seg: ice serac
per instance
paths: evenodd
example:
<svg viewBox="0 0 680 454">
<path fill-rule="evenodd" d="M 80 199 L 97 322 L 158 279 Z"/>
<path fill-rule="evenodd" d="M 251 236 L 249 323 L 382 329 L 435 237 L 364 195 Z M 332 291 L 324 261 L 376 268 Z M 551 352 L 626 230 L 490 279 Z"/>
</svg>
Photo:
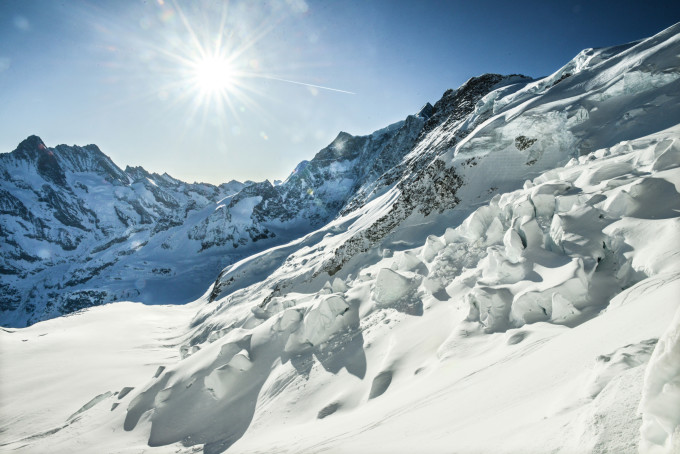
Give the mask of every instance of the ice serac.
<svg viewBox="0 0 680 454">
<path fill-rule="evenodd" d="M 422 348 L 442 363 L 496 353 L 513 346 L 539 352 L 551 350 L 539 346 L 570 331 L 587 333 L 598 320 L 612 320 L 644 306 L 622 304 L 642 289 L 655 287 L 661 274 L 670 273 L 666 282 L 674 282 L 678 268 L 670 262 L 678 247 L 665 251 L 652 246 L 663 239 L 664 245 L 676 244 L 679 195 L 674 144 L 680 143 L 677 73 L 678 26 L 649 39 L 616 48 L 586 50 L 553 75 L 536 81 L 520 76 L 485 75 L 471 80 L 407 122 L 422 122 L 408 152 L 393 166 L 349 196 L 336 218 L 310 235 L 226 268 L 215 284 L 210 303 L 200 308 L 194 320 L 194 341 L 202 343 L 207 331 L 224 330 L 232 323 L 265 334 L 272 319 L 285 315 L 297 325 L 332 326 L 338 316 L 310 316 L 309 303 L 336 293 L 359 315 L 368 376 L 392 388 L 411 383 L 402 364 L 409 363 L 417 373 L 429 362 L 411 351 Z M 644 368 L 649 357 L 649 339 L 660 336 L 663 323 L 651 322 L 638 332 L 622 329 L 607 342 L 606 351 L 639 356 L 606 369 L 594 398 L 590 382 L 580 384 L 585 400 L 571 400 L 568 408 L 586 419 L 601 410 L 617 392 L 640 393 L 641 381 L 616 389 Z M 337 418 L 344 424 L 362 411 L 360 400 L 321 395 L 321 389 L 336 379 L 329 376 L 301 398 L 319 403 L 312 417 Z M 315 336 L 295 334 L 290 342 L 294 369 L 307 377 L 311 361 L 327 371 L 324 355 L 303 340 Z M 355 159 L 354 147 L 365 146 L 343 133 L 315 159 Z M 575 437 L 585 447 L 612 442 L 617 426 L 610 420 Z M 349 346 L 358 328 L 348 329 L 322 340 L 352 370 L 356 355 L 339 353 L 337 345 Z M 387 333 L 427 325 L 438 341 L 412 340 L 419 348 Z M 252 432 L 245 435 L 240 449 L 257 446 L 256 434 L 271 418 L 256 411 Z M 386 390 L 372 391 L 368 380 L 347 393 L 374 400 Z M 452 306 L 446 330 L 435 322 L 437 311 Z M 627 404 L 615 410 L 625 420 L 635 420 L 635 407 Z M 625 426 L 629 443 L 636 443 L 638 426 Z M 250 279 L 262 262 L 268 266 L 265 278 Z M 664 299 L 657 310 L 666 311 L 678 304 Z M 537 392 L 533 378 L 527 385 L 527 397 Z M 508 380 L 508 394 L 523 379 Z M 546 408 L 534 421 L 538 422 L 553 410 Z M 385 406 L 385 415 L 400 413 Z M 341 281 L 343 286 L 330 286 L 330 280 Z M 545 443 L 527 450 L 547 449 Z M 641 231 L 659 232 L 648 238 Z"/>
<path fill-rule="evenodd" d="M 434 415 L 449 415 L 452 404 L 461 412 L 455 419 L 467 429 L 483 430 L 489 420 L 514 426 L 511 453 L 549 446 L 558 452 L 588 452 L 609 447 L 616 451 L 637 445 L 641 422 L 636 415 L 640 392 L 642 396 L 642 452 L 672 452 L 677 422 L 674 400 L 674 336 L 679 324 L 666 316 L 678 310 L 678 301 L 670 296 L 678 290 L 678 264 L 668 260 L 678 254 L 679 163 L 658 173 L 653 168 L 668 141 L 680 140 L 680 125 L 569 160 L 565 165 L 551 168 L 522 184 L 522 188 L 496 195 L 438 236 L 432 233 L 436 226 L 420 219 L 419 242 L 405 247 L 402 241 L 380 244 L 383 251 L 399 246 L 403 250 L 353 257 L 334 278 L 345 285 L 331 285 L 318 277 L 280 289 L 270 298 L 266 289 L 284 281 L 290 271 L 334 243 L 333 235 L 325 235 L 317 245 L 289 255 L 290 269 L 284 264 L 264 281 L 222 297 L 199 311 L 212 331 L 236 320 L 263 340 L 278 322 L 295 330 L 287 342 L 291 365 L 271 375 L 294 370 L 306 377 L 319 377 L 315 385 L 309 381 L 305 392 L 291 385 L 288 395 L 297 402 L 314 403 L 313 418 L 333 418 L 358 439 L 351 446 L 358 451 L 402 427 L 416 427 L 431 435 Z M 288 411 L 285 397 L 277 404 L 268 399 L 278 388 L 262 387 L 262 414 L 255 410 L 252 428 L 237 442 L 242 449 L 256 449 L 263 427 L 276 422 L 267 412 Z M 368 381 L 354 382 L 326 367 L 327 356 L 313 348 L 324 344 L 348 371 L 355 367 L 356 353 L 346 353 L 358 332 L 363 336 Z M 486 442 L 461 440 L 462 431 L 440 448 L 480 446 L 490 449 L 509 435 Z M 361 321 L 345 331 L 338 315 L 347 307 L 356 309 Z M 261 297 L 269 317 L 265 323 L 243 310 Z M 632 192 L 630 210 L 606 203 L 623 191 Z M 636 210 L 636 199 L 657 193 L 657 202 L 646 211 Z M 391 428 L 370 435 L 373 418 L 378 418 Z M 379 410 L 369 404 L 384 394 L 394 397 Z M 314 312 L 330 294 L 337 307 Z M 404 302 L 421 301 L 422 312 L 404 310 Z M 337 430 L 319 428 L 325 433 L 309 445 L 340 434 Z M 471 424 L 465 415 L 482 413 L 485 423 Z M 280 443 L 292 443 L 288 425 L 285 433 L 274 437 Z M 309 423 L 303 417 L 294 432 L 301 435 Z M 581 178 L 589 173 L 608 175 L 603 179 Z M 517 404 L 525 408 L 527 416 L 513 411 Z M 397 398 L 400 389 L 413 398 Z M 657 181 L 675 182 L 672 189 Z M 392 449 L 403 449 L 403 439 Z M 635 168 L 620 164 L 635 161 Z M 409 225 L 409 238 L 417 235 Z"/>
</svg>

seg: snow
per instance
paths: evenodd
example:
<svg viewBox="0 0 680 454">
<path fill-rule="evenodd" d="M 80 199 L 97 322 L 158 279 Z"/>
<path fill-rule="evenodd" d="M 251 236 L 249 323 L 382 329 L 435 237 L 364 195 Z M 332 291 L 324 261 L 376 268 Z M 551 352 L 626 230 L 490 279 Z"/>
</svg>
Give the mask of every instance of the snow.
<svg viewBox="0 0 680 454">
<path fill-rule="evenodd" d="M 303 237 L 246 257 L 223 270 L 216 283 L 191 305 L 147 306 L 127 302 L 106 305 L 25 328 L 0 331 L 0 427 L 4 428 L 2 447 L 13 452 L 69 452 L 248 453 L 555 452 L 676 452 L 680 438 L 680 133 L 675 77 L 678 25 L 650 39 L 613 49 L 587 50 L 547 79 L 499 87 L 483 98 L 465 121 L 474 129 L 458 141 L 458 123 L 439 125 L 426 133 L 405 161 L 439 151 L 445 172 L 457 172 L 462 180 L 455 207 L 428 216 L 411 212 L 381 237 L 360 236 L 392 215 L 405 190 L 395 184 L 365 198 L 365 203 Z M 260 197 L 249 197 L 235 204 L 230 214 L 244 223 Z M 343 261 L 332 271 L 325 264 L 343 254 Z M 209 220 L 219 227 L 224 209 Z M 356 255 L 343 246 L 356 239 Z"/>
<path fill-rule="evenodd" d="M 680 451 L 680 307 L 669 327 L 659 340 L 646 371 L 640 409 L 643 420 L 641 430 L 641 451 L 653 453 L 671 453 Z M 677 297 L 676 294 L 670 297 Z"/>
<path fill-rule="evenodd" d="M 122 390 L 137 387 L 140 382 L 152 377 L 158 366 L 169 360 L 178 360 L 179 356 L 176 346 L 182 336 L 177 330 L 195 311 L 194 306 L 148 306 L 138 303 L 121 302 L 45 322 L 20 330 L 0 330 L 0 362 L 3 366 L 0 387 L 0 423 L 4 429 L 2 445 L 19 445 L 26 452 L 51 451 L 52 433 L 67 440 L 80 436 L 82 420 L 94 414 L 107 419 L 110 415 L 121 417 L 120 413 L 129 401 L 129 396 L 124 396 Z M 107 431 L 96 431 L 90 435 L 90 443 L 96 443 L 103 452 L 107 452 Z M 145 447 L 146 439 L 132 441 L 126 437 L 126 442 Z M 123 436 L 122 418 L 117 418 L 119 429 L 113 430 Z M 31 443 L 46 443 L 43 448 L 31 447 Z M 87 444 L 73 451 L 88 452 Z M 112 404 L 118 404 L 117 412 L 110 411 Z"/>
<path fill-rule="evenodd" d="M 645 173 L 618 165 L 619 160 L 642 159 L 646 153 L 651 169 L 657 144 L 678 133 L 678 128 L 634 141 L 626 153 L 595 153 L 581 164 L 551 170 L 520 189 L 495 198 L 443 235 L 423 235 L 422 246 L 381 256 L 348 279 L 332 278 L 314 292 L 290 293 L 272 298 L 258 318 L 246 315 L 241 328 L 226 328 L 180 360 L 178 347 L 197 335 L 190 318 L 206 301 L 178 307 L 117 303 L 11 332 L 1 332 L 3 363 L 14 365 L 3 373 L 2 412 L 9 448 L 21 453 L 50 448 L 50 452 L 77 452 L 95 445 L 113 453 L 153 446 L 159 452 L 189 451 L 190 446 L 205 444 L 205 452 L 267 452 L 275 445 L 277 452 L 411 452 L 425 445 L 434 453 L 453 448 L 460 451 L 543 452 L 591 451 L 619 445 L 622 452 L 635 452 L 640 429 L 643 452 L 671 452 L 680 420 L 673 404 L 677 375 L 677 335 L 680 283 L 678 263 L 677 214 L 673 190 L 679 178 L 677 165 L 661 172 Z M 622 191 L 639 186 L 626 206 L 606 203 Z M 635 200 L 652 196 L 664 202 L 638 209 Z M 238 327 L 239 302 L 224 307 Z M 334 236 L 311 235 L 304 244 L 335 240 Z M 623 176 L 630 182 L 621 186 L 606 184 Z M 442 278 L 440 286 L 425 285 L 425 279 Z M 249 292 L 247 285 L 226 298 Z M 582 179 L 596 173 L 610 178 Z M 443 296 L 431 291 L 443 285 Z M 118 400 L 123 388 L 134 388 Z M 525 204 L 536 203 L 533 215 Z M 313 253 L 309 246 L 297 254 Z"/>
<path fill-rule="evenodd" d="M 388 268 L 382 268 L 378 273 L 376 279 L 373 297 L 380 305 L 389 306 L 399 302 L 404 299 L 408 299 L 417 287 L 417 280 L 405 276 Z"/>
</svg>

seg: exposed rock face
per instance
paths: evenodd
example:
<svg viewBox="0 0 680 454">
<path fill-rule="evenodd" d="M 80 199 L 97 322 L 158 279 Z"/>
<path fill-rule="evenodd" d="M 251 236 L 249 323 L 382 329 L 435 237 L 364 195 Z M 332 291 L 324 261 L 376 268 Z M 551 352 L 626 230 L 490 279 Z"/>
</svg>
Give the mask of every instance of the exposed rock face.
<svg viewBox="0 0 680 454">
<path fill-rule="evenodd" d="M 420 112 L 427 111 L 427 119 L 417 136 L 409 145 L 419 153 L 412 153 L 388 170 L 369 187 L 359 191 L 345 208 L 343 215 L 362 206 L 386 188 L 396 183 L 400 193 L 399 199 L 391 206 L 389 212 L 368 228 L 352 238 L 335 251 L 334 257 L 325 263 L 323 270 L 332 275 L 355 254 L 365 251 L 380 240 L 409 216 L 416 213 L 426 216 L 455 207 L 459 201 L 456 192 L 463 182 L 453 168 L 448 169 L 438 157 L 453 147 L 457 142 L 488 117 L 490 113 L 480 115 L 468 124 L 463 120 L 469 120 L 478 102 L 491 91 L 500 86 L 514 82 L 527 82 L 531 79 L 521 76 L 503 76 L 496 74 L 487 74 L 469 80 L 457 90 L 447 90 L 439 101 L 428 109 L 429 102 Z M 445 143 L 436 142 L 445 130 L 452 135 Z"/>
<path fill-rule="evenodd" d="M 535 138 L 529 138 L 525 136 L 521 135 L 515 138 L 515 145 L 518 150 L 522 151 L 528 149 L 532 145 L 538 140 Z"/>
<path fill-rule="evenodd" d="M 416 116 L 428 119 L 431 117 L 434 112 L 434 107 L 428 102 L 422 107 Z"/>
</svg>

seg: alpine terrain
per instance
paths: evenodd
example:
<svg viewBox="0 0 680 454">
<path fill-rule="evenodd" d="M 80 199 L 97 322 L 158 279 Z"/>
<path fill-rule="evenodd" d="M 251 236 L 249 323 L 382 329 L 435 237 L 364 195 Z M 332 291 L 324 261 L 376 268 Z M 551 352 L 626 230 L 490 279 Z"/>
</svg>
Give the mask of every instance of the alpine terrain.
<svg viewBox="0 0 680 454">
<path fill-rule="evenodd" d="M 481 453 L 680 453 L 680 23 L 648 39 L 614 47 L 584 50 L 547 78 L 491 74 L 476 76 L 404 120 L 362 137 L 343 132 L 310 160 L 301 162 L 284 182 L 231 182 L 217 186 L 185 182 L 136 167 L 120 168 L 95 145 L 50 147 L 34 135 L 0 157 L 0 440 L 3 452 L 101 453 Z"/>
</svg>

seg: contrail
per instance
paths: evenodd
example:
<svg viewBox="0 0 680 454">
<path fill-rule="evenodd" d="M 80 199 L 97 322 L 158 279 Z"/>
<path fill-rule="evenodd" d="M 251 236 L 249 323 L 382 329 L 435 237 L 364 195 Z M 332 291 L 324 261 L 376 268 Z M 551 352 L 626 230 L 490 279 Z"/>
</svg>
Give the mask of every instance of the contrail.
<svg viewBox="0 0 680 454">
<path fill-rule="evenodd" d="M 356 93 L 344 90 L 327 87 L 318 85 L 301 82 L 284 79 L 275 77 L 261 75 L 258 77 L 279 81 L 306 86 L 337 92 L 355 95 Z"/>
</svg>

